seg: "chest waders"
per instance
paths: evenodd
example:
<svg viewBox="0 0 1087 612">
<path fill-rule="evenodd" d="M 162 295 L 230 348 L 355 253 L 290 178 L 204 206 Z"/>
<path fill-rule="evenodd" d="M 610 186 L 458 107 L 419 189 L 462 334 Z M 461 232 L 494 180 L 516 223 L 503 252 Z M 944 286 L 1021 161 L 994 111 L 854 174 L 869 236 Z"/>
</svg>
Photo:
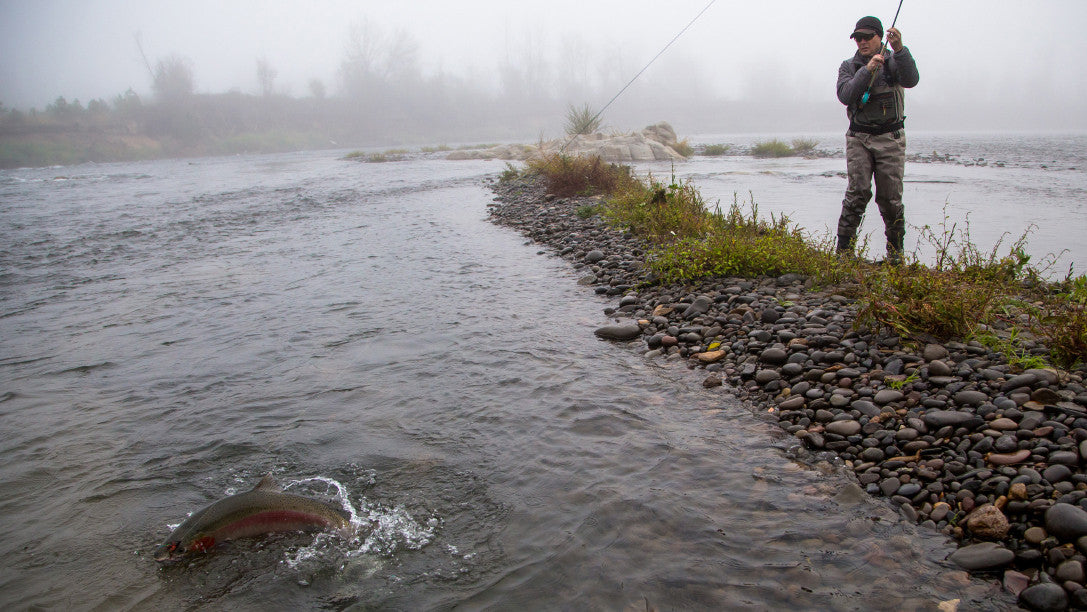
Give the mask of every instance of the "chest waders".
<svg viewBox="0 0 1087 612">
<path fill-rule="evenodd" d="M 887 241 L 887 262 L 901 263 L 905 230 L 905 223 L 901 200 L 901 184 L 904 161 L 904 146 L 900 140 L 904 122 L 904 88 L 896 82 L 891 82 L 891 70 L 887 66 L 881 75 L 875 75 L 866 93 L 867 97 L 848 106 L 849 134 L 852 144 L 847 144 L 847 163 L 850 183 L 838 228 L 838 252 L 853 253 L 856 233 L 863 220 L 864 210 L 871 196 L 870 187 L 856 188 L 862 184 L 870 184 L 874 177 L 876 185 L 876 201 L 884 222 Z M 860 145 L 857 140 L 863 140 L 867 144 Z"/>
</svg>

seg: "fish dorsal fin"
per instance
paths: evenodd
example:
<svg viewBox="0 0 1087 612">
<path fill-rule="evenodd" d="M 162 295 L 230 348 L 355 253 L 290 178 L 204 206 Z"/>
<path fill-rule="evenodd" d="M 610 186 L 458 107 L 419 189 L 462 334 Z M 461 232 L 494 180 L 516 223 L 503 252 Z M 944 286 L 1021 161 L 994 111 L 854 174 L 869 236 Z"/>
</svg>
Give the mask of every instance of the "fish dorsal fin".
<svg viewBox="0 0 1087 612">
<path fill-rule="evenodd" d="M 283 490 L 273 478 L 270 474 L 264 476 L 253 490 L 254 491 L 277 492 L 282 492 Z"/>
</svg>

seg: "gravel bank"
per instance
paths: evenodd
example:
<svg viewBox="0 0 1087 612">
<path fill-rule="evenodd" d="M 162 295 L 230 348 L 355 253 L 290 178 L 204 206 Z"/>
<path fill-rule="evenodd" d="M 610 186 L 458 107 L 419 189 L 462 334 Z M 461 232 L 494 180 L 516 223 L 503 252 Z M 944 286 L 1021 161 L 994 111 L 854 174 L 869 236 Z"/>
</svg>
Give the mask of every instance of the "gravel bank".
<svg viewBox="0 0 1087 612">
<path fill-rule="evenodd" d="M 607 226 L 598 216 L 578 213 L 599 202 L 596 198 L 557 198 L 546 193 L 540 181 L 528 178 L 491 185 L 497 197 L 489 210 L 493 222 L 513 227 L 570 261 L 583 275 L 578 282 L 616 300 L 605 312 L 616 321 L 596 331 L 599 337 L 640 344 L 647 358 L 672 360 L 705 370 L 704 385 L 741 398 L 758 410 L 776 414 L 782 427 L 813 451 L 838 456 L 870 494 L 889 497 L 905 518 L 956 537 L 961 547 L 950 559 L 965 569 L 999 577 L 1024 606 L 1039 610 L 1087 607 L 1087 482 L 1082 459 L 1087 456 L 1087 373 L 1044 369 L 1017 371 L 979 342 L 912 345 L 893 334 L 854 326 L 855 303 L 832 288 L 815 289 L 798 274 L 772 278 L 716 278 L 688 286 L 656 284 L 645 267 L 646 243 Z"/>
</svg>

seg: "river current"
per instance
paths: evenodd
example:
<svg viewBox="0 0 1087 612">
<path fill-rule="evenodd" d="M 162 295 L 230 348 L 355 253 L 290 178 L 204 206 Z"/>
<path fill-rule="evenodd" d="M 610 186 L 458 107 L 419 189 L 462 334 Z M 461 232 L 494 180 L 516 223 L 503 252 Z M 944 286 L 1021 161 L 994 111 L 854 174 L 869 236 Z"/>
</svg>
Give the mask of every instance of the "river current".
<svg viewBox="0 0 1087 612">
<path fill-rule="evenodd" d="M 340 160 L 340 151 L 3 171 L 0 175 L 0 580 L 0 605 L 5 609 L 688 609 L 931 610 L 957 598 L 972 609 L 1005 609 L 1011 602 L 991 577 L 970 577 L 947 563 L 953 541 L 903 521 L 887 501 L 868 498 L 832 463 L 802 452 L 777 426 L 721 392 L 700 387 L 701 376 L 676 363 L 648 361 L 630 347 L 593 338 L 612 302 L 576 285 L 575 271 L 508 229 L 487 222 L 488 179 L 504 167 L 502 162 L 450 162 L 425 156 L 404 163 L 366 164 Z M 294 491 L 335 501 L 336 490 L 373 527 L 356 540 L 291 533 L 232 542 L 178 564 L 159 565 L 149 553 L 188 514 L 223 496 L 250 488 L 267 472 Z"/>
</svg>

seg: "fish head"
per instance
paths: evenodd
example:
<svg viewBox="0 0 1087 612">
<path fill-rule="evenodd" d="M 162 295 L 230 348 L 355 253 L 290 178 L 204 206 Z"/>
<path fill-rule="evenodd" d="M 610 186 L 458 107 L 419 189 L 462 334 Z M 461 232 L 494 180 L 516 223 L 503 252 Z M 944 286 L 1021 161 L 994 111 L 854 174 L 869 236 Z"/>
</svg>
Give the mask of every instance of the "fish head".
<svg viewBox="0 0 1087 612">
<path fill-rule="evenodd" d="M 175 560 L 184 555 L 185 551 L 181 541 L 167 538 L 167 541 L 158 546 L 153 553 L 155 560 L 161 562 Z"/>
</svg>

